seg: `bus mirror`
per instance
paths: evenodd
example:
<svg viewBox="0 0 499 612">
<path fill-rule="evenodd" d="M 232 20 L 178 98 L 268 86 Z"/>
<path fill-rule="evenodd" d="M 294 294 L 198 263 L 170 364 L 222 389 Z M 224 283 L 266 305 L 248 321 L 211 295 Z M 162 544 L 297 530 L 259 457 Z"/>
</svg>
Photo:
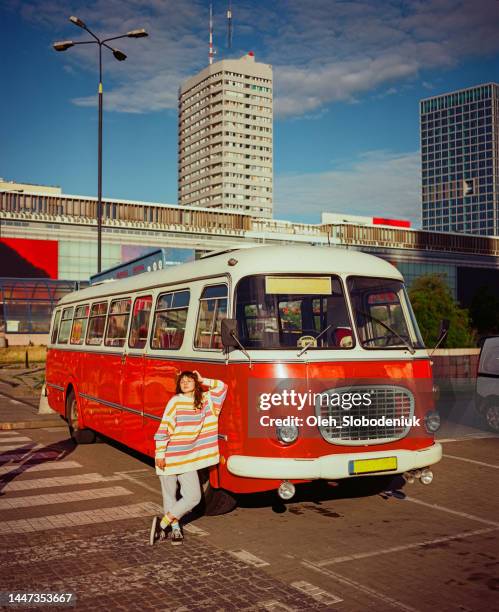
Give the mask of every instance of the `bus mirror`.
<svg viewBox="0 0 499 612">
<path fill-rule="evenodd" d="M 237 347 L 240 345 L 234 337 L 237 333 L 237 319 L 224 319 L 221 323 L 221 333 L 222 343 L 225 348 L 230 348 Z"/>
</svg>

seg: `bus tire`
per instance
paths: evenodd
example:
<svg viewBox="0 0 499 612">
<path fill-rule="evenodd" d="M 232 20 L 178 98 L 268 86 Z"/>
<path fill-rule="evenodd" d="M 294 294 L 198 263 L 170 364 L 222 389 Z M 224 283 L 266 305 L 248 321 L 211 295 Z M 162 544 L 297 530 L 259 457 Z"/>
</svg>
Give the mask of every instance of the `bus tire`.
<svg viewBox="0 0 499 612">
<path fill-rule="evenodd" d="M 95 432 L 87 428 L 80 428 L 79 423 L 78 406 L 75 394 L 72 390 L 68 396 L 66 406 L 66 418 L 68 425 L 70 436 L 76 444 L 90 444 L 95 442 L 96 437 Z"/>
<path fill-rule="evenodd" d="M 484 418 L 488 428 L 495 433 L 499 433 L 499 399 L 495 399 L 490 401 L 486 406 L 484 412 Z"/>
<path fill-rule="evenodd" d="M 208 481 L 204 491 L 204 514 L 207 516 L 216 516 L 226 514 L 235 509 L 237 505 L 236 499 L 228 492 L 226 490 L 212 487 Z"/>
</svg>

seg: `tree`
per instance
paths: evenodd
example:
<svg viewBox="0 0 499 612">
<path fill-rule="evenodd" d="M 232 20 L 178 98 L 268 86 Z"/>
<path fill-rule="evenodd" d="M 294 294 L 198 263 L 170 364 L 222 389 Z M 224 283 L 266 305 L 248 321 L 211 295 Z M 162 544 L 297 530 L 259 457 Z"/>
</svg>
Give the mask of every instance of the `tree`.
<svg viewBox="0 0 499 612">
<path fill-rule="evenodd" d="M 420 276 L 413 283 L 408 293 L 425 343 L 428 348 L 434 347 L 438 339 L 441 319 L 447 319 L 451 322 L 446 342 L 447 348 L 462 348 L 476 346 L 475 333 L 471 326 L 468 311 L 460 307 L 454 299 L 449 288 L 442 275 L 436 274 Z"/>
</svg>

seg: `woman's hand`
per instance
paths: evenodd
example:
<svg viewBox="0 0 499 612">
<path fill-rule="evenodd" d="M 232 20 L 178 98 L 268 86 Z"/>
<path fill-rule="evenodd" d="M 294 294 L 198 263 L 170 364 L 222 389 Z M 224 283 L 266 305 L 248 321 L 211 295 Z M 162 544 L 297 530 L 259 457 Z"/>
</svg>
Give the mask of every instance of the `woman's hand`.
<svg viewBox="0 0 499 612">
<path fill-rule="evenodd" d="M 166 460 L 164 459 L 156 459 L 155 462 L 156 467 L 163 470 L 166 466 Z"/>
<path fill-rule="evenodd" d="M 201 384 L 203 384 L 203 378 L 198 371 L 194 370 L 193 373 L 197 378 L 198 382 Z"/>
</svg>

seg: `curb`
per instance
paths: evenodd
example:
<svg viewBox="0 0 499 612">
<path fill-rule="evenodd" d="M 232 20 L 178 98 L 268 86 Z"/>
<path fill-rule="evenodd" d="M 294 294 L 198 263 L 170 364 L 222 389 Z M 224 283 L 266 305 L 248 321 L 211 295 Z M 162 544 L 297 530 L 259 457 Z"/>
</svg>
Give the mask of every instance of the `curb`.
<svg viewBox="0 0 499 612">
<path fill-rule="evenodd" d="M 2 395 L 10 399 L 14 400 L 18 402 L 26 405 L 30 407 L 31 408 L 37 409 L 38 407 L 38 401 L 33 399 L 34 403 L 33 403 L 22 397 L 17 396 L 7 392 L 2 389 L 0 389 L 0 395 Z"/>
<path fill-rule="evenodd" d="M 62 419 L 58 417 L 59 418 L 50 418 L 43 420 L 26 421 L 14 422 L 4 422 L 0 423 L 0 431 L 5 430 L 30 429 L 36 429 L 48 427 L 59 427 L 63 428 L 66 427 L 66 423 Z"/>
</svg>

